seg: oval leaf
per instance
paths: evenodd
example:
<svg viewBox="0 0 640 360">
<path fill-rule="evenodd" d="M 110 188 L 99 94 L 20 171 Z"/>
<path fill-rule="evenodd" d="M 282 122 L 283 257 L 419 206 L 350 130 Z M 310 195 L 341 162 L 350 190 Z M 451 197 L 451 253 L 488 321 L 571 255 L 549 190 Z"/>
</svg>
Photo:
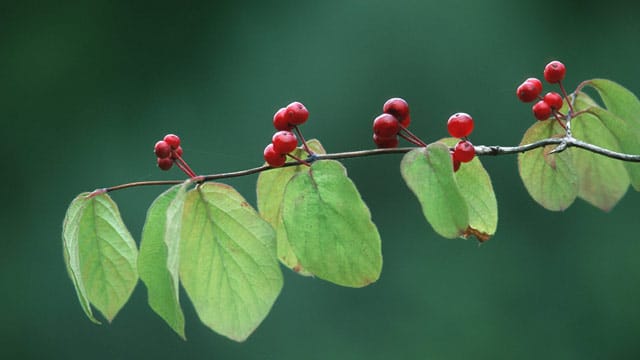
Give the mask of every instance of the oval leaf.
<svg viewBox="0 0 640 360">
<path fill-rule="evenodd" d="M 117 206 L 106 193 L 87 198 L 87 194 L 81 194 L 71 203 L 63 224 L 63 240 L 65 251 L 65 258 L 83 309 L 89 318 L 95 322 L 89 304 L 93 305 L 110 322 L 128 300 L 138 280 L 136 265 L 137 251 L 136 244 L 123 222 Z"/>
<path fill-rule="evenodd" d="M 309 172 L 309 167 L 302 165 L 275 169 L 261 172 L 257 181 L 257 204 L 258 210 L 262 217 L 271 224 L 276 231 L 278 257 L 283 264 L 294 271 L 302 275 L 308 276 L 312 274 L 301 266 L 300 262 L 290 246 L 282 218 L 281 207 L 283 200 L 285 187 L 289 180 L 300 171 Z M 326 154 L 326 152 L 318 140 L 312 139 L 306 142 L 312 151 L 317 154 Z M 302 158 L 306 157 L 306 153 L 303 149 L 299 148 L 292 153 L 297 157 Z"/>
<path fill-rule="evenodd" d="M 571 149 L 573 157 L 573 164 L 579 176 L 579 187 L 578 196 L 593 205 L 608 212 L 623 197 L 629 187 L 630 181 L 628 174 L 623 162 L 581 149 Z M 615 151 L 620 151 L 617 140 L 598 117 L 590 113 L 583 113 L 571 121 L 573 136 L 585 142 Z M 585 104 L 580 101 L 576 101 L 577 111 L 586 108 Z"/>
<path fill-rule="evenodd" d="M 426 147 L 413 150 L 406 154 L 401 161 L 401 173 L 406 183 L 416 196 L 422 207 L 424 216 L 438 234 L 447 238 L 455 238 L 464 235 L 469 223 L 469 212 L 466 202 L 457 185 L 454 176 L 451 157 L 448 147 L 442 143 L 433 143 Z"/>
<path fill-rule="evenodd" d="M 170 327 L 184 339 L 185 337 L 184 328 L 185 324 L 184 317 L 179 300 L 179 246 L 183 207 L 186 194 L 186 183 L 182 185 L 176 185 L 159 196 L 149 208 L 142 234 L 138 264 L 140 277 L 147 287 L 149 305 Z"/>
<path fill-rule="evenodd" d="M 593 79 L 586 82 L 586 85 L 593 87 L 597 90 L 605 105 L 607 110 L 619 117 L 636 128 L 640 127 L 640 100 L 630 91 L 624 87 L 610 80 L 602 79 Z"/>
<path fill-rule="evenodd" d="M 200 318 L 211 329 L 236 341 L 244 341 L 268 314 L 282 287 L 283 280 L 276 255 L 274 230 L 232 187 L 218 183 L 206 183 L 187 193 L 183 211 L 180 250 L 180 279 Z"/>
<path fill-rule="evenodd" d="M 604 79 L 594 79 L 587 82 L 587 85 L 596 89 L 605 105 L 607 110 L 599 108 L 595 108 L 593 112 L 601 120 L 604 125 L 613 135 L 617 140 L 620 147 L 620 151 L 631 154 L 640 154 L 640 101 L 634 94 L 624 87 L 612 81 Z M 631 183 L 635 190 L 640 191 L 640 163 L 624 162 L 624 165 L 629 173 Z"/>
<path fill-rule="evenodd" d="M 79 254 L 80 254 L 78 242 L 79 242 L 79 223 L 86 204 L 86 196 L 90 193 L 82 193 L 74 199 L 67 210 L 63 224 L 63 253 L 66 267 L 69 275 L 74 285 L 75 290 L 82 308 L 89 319 L 96 324 L 101 324 L 93 315 L 88 295 L 85 287 L 80 264 Z"/>
<path fill-rule="evenodd" d="M 461 165 L 458 171 L 454 173 L 457 185 L 466 202 L 468 210 L 469 224 L 465 232 L 464 236 L 473 235 L 481 242 L 487 241 L 490 237 L 494 235 L 497 228 L 498 216 L 498 212 L 497 201 L 490 177 L 477 156 L 472 161 Z M 451 147 L 459 140 L 450 138 L 445 143 Z"/>
<path fill-rule="evenodd" d="M 300 172 L 292 178 L 286 186 L 282 211 L 283 219 L 291 246 L 303 266 L 317 277 L 342 286 L 363 287 L 375 281 L 379 278 L 382 267 L 381 240 L 376 227 L 371 220 L 371 215 L 352 181 L 348 178 L 344 167 L 337 161 L 325 160 L 313 163 L 311 171 Z"/>
<path fill-rule="evenodd" d="M 549 153 L 558 145 L 550 145 L 545 147 L 534 149 L 518 155 L 519 173 L 527 190 L 533 199 L 548 210 L 557 211 L 563 210 L 569 207 L 577 197 L 579 189 L 577 172 L 573 164 L 571 151 L 567 151 L 551 154 Z M 529 144 L 542 139 L 554 137 L 565 132 L 556 122 L 551 120 L 535 122 L 526 132 L 522 140 L 521 145 Z"/>
</svg>

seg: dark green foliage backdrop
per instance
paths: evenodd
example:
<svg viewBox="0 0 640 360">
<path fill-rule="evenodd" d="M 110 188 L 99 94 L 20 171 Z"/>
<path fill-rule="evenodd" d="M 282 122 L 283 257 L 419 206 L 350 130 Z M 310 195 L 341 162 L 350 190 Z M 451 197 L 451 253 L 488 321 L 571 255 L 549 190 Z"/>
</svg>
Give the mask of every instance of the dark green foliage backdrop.
<svg viewBox="0 0 640 360">
<path fill-rule="evenodd" d="M 178 172 L 161 173 L 154 166 L 153 143 L 168 131 L 182 136 L 187 160 L 203 174 L 257 166 L 273 131 L 270 122 L 273 111 L 295 99 L 305 102 L 312 115 L 304 130 L 307 136 L 320 138 L 329 152 L 371 148 L 371 122 L 387 98 L 401 95 L 412 105 L 413 130 L 429 142 L 446 135 L 445 119 L 455 111 L 471 112 L 477 123 L 472 139 L 477 144 L 515 145 L 533 120 L 528 106 L 517 102 L 514 88 L 528 76 L 540 76 L 546 62 L 557 57 L 568 66 L 567 87 L 591 77 L 608 77 L 640 94 L 639 7 L 624 7 L 613 2 L 415 1 L 326 1 L 221 1 L 155 2 L 103 1 L 68 3 L 3 2 L 0 6 L 0 119 L 3 131 L 0 147 L 4 158 L 0 253 L 1 315 L 0 324 L 0 357 L 9 359 L 224 358 L 234 359 L 469 358 L 570 359 L 637 358 L 640 354 L 637 337 L 640 332 L 640 245 L 636 231 L 640 195 L 631 191 L 611 213 L 603 213 L 579 201 L 565 213 L 549 213 L 532 202 L 517 174 L 516 156 L 482 159 L 493 178 L 501 218 L 496 236 L 481 247 L 473 241 L 441 239 L 423 220 L 419 205 L 401 179 L 398 155 L 344 161 L 372 212 L 383 239 L 384 268 L 380 281 L 364 289 L 346 289 L 285 272 L 285 287 L 269 317 L 243 345 L 214 334 L 200 324 L 185 297 L 188 342 L 181 341 L 146 304 L 145 288 L 140 284 L 112 325 L 96 326 L 85 319 L 63 265 L 60 235 L 65 208 L 78 192 L 134 180 L 177 178 Z M 113 194 L 132 233 L 138 240 L 147 207 L 163 188 L 130 189 Z M 228 181 L 255 204 L 255 176 Z"/>
</svg>

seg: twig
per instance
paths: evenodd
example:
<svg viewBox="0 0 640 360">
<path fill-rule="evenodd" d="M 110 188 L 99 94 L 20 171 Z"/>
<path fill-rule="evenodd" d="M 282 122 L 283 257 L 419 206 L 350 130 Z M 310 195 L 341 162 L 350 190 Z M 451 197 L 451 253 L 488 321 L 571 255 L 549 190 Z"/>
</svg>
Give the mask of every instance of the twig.
<svg viewBox="0 0 640 360">
<path fill-rule="evenodd" d="M 575 147 L 611 158 L 631 162 L 640 162 L 640 155 L 627 154 L 614 151 L 581 141 L 570 136 L 550 138 L 519 146 L 492 146 L 474 145 L 476 156 L 495 156 L 522 153 L 550 145 L 560 145 L 552 152 L 561 152 L 571 147 Z M 373 149 L 325 154 L 315 154 L 303 160 L 310 164 L 319 160 L 333 160 L 392 154 L 402 154 L 421 147 L 403 147 L 401 148 Z M 191 180 L 195 183 L 199 183 L 221 179 L 245 176 L 276 169 L 267 165 L 233 172 L 197 176 Z M 133 187 L 164 185 L 173 185 L 182 183 L 186 180 L 163 180 L 161 181 L 145 181 L 133 182 L 95 190 L 87 196 L 92 196 Z M 301 166 L 298 160 L 285 163 L 282 167 Z"/>
</svg>

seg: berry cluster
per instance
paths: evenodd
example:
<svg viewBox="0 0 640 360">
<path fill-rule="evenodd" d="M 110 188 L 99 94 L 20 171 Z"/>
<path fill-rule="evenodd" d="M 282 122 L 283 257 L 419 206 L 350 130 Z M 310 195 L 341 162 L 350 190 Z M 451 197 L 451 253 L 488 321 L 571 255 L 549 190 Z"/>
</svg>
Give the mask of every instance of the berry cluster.
<svg viewBox="0 0 640 360">
<path fill-rule="evenodd" d="M 295 134 L 290 130 L 294 130 L 300 134 L 298 126 L 306 122 L 309 116 L 309 112 L 303 104 L 297 101 L 291 103 L 285 107 L 279 109 L 273 116 L 273 124 L 277 132 L 273 135 L 271 143 L 265 147 L 263 154 L 265 161 L 272 167 L 279 167 L 285 164 L 287 155 L 293 156 L 289 154 L 298 146 L 298 140 Z M 308 151 L 303 138 L 301 137 L 306 150 Z"/>
<path fill-rule="evenodd" d="M 473 130 L 474 126 L 474 122 L 472 117 L 466 113 L 459 112 L 450 116 L 447 122 L 447 128 L 450 135 L 456 138 L 460 138 L 460 140 L 455 146 L 451 154 L 454 171 L 458 171 L 462 163 L 471 161 L 475 156 L 475 149 L 471 142 L 467 138 Z"/>
<path fill-rule="evenodd" d="M 427 146 L 407 129 L 411 122 L 408 103 L 403 98 L 391 98 L 384 103 L 383 108 L 383 113 L 375 118 L 373 124 L 373 140 L 378 148 L 393 148 L 397 147 L 399 142 L 398 137 L 402 137 L 412 143 L 419 146 Z"/>
<path fill-rule="evenodd" d="M 528 78 L 517 88 L 516 93 L 517 97 L 523 102 L 528 103 L 538 100 L 531 108 L 535 118 L 541 121 L 549 119 L 552 115 L 556 117 L 561 116 L 559 112 L 563 105 L 564 99 L 558 92 L 549 92 L 543 96 L 541 96 L 543 88 L 542 82 L 536 78 Z M 561 82 L 564 78 L 566 71 L 565 65 L 558 61 L 552 61 L 545 66 L 543 74 L 545 80 L 550 84 L 554 84 L 558 83 L 563 90 Z"/>
<path fill-rule="evenodd" d="M 157 142 L 154 147 L 154 152 L 157 157 L 157 164 L 160 169 L 166 171 L 170 169 L 175 162 L 178 167 L 190 177 L 195 177 L 196 175 L 182 158 L 183 151 L 180 138 L 174 134 L 167 134 L 163 139 Z"/>
</svg>

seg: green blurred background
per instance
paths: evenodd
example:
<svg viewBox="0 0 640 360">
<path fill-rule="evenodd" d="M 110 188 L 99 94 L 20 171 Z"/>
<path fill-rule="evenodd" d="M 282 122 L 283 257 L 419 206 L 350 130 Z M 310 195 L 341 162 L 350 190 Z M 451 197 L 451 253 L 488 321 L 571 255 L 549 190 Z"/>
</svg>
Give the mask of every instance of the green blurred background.
<svg viewBox="0 0 640 360">
<path fill-rule="evenodd" d="M 547 212 L 530 199 L 518 176 L 515 156 L 482 159 L 493 178 L 501 218 L 496 236 L 482 247 L 473 241 L 447 240 L 437 236 L 423 219 L 418 203 L 403 183 L 398 170 L 400 155 L 343 161 L 370 207 L 383 239 L 384 269 L 380 281 L 364 289 L 341 288 L 316 279 L 302 278 L 285 269 L 285 287 L 268 317 L 246 343 L 239 344 L 213 333 L 199 322 L 189 302 L 184 300 L 188 342 L 181 341 L 146 304 L 146 291 L 141 283 L 112 325 L 95 326 L 85 318 L 63 265 L 60 234 L 65 208 L 78 192 L 130 181 L 179 178 L 179 172 L 162 173 L 155 167 L 152 145 L 170 131 L 182 136 L 186 158 L 199 173 L 213 173 L 257 166 L 272 133 L 271 118 L 276 109 L 296 99 L 305 103 L 312 114 L 304 129 L 306 136 L 320 138 L 330 152 L 372 148 L 371 123 L 386 99 L 401 95 L 411 104 L 413 131 L 429 142 L 446 135 L 445 121 L 453 112 L 466 111 L 477 120 L 472 142 L 489 145 L 515 145 L 533 120 L 529 106 L 517 101 L 514 88 L 528 76 L 539 76 L 546 62 L 556 58 L 567 64 L 567 88 L 593 76 L 611 78 L 640 94 L 640 6 L 598 1 L 374 1 L 223 1 L 148 2 L 108 1 L 64 2 L 3 1 L 0 5 L 0 119 L 2 126 L 3 175 L 0 256 L 0 359 L 154 359 L 175 358 L 259 359 L 548 359 L 636 359 L 640 357 L 640 247 L 637 224 L 640 196 L 632 191 L 608 214 L 577 201 L 566 213 Z M 163 188 L 140 188 L 113 193 L 132 233 L 139 238 L 147 207 Z M 228 181 L 255 204 L 255 175 Z"/>
</svg>

